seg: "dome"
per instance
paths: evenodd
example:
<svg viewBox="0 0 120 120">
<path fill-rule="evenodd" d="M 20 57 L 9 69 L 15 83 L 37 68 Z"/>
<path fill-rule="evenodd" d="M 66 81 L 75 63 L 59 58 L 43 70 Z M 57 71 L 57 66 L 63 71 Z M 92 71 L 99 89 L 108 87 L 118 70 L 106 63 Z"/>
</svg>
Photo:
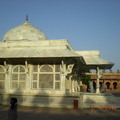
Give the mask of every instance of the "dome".
<svg viewBox="0 0 120 120">
<path fill-rule="evenodd" d="M 47 38 L 44 33 L 32 25 L 27 21 L 25 23 L 18 26 L 9 30 L 3 37 L 3 41 L 12 41 L 27 40 L 46 40 Z"/>
</svg>

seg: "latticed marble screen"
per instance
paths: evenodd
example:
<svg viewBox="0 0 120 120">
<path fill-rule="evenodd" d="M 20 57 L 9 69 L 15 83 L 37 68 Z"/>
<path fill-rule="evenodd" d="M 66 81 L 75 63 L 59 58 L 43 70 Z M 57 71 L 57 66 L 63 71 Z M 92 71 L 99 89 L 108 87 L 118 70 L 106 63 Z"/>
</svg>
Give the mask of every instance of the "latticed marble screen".
<svg viewBox="0 0 120 120">
<path fill-rule="evenodd" d="M 4 67 L 0 65 L 0 89 L 4 89 L 5 87 L 5 71 Z"/>
<path fill-rule="evenodd" d="M 47 65 L 33 65 L 33 71 L 32 84 L 32 88 L 35 89 L 45 88 L 48 89 L 46 88 L 51 89 L 60 89 L 60 81 L 61 83 L 60 74 L 60 65 L 51 65 L 45 64 Z"/>
<path fill-rule="evenodd" d="M 55 77 L 55 89 L 60 89 L 61 77 L 60 79 L 61 75 L 60 77 L 60 72 L 61 66 L 59 65 L 55 65 L 55 74 L 56 72 Z"/>
<path fill-rule="evenodd" d="M 13 66 L 12 70 L 12 74 L 11 85 L 11 89 L 25 89 L 26 87 L 26 77 L 25 66 L 19 65 L 15 65 L 17 66 Z"/>
<path fill-rule="evenodd" d="M 39 87 L 42 88 L 53 88 L 53 74 L 39 74 Z"/>
</svg>

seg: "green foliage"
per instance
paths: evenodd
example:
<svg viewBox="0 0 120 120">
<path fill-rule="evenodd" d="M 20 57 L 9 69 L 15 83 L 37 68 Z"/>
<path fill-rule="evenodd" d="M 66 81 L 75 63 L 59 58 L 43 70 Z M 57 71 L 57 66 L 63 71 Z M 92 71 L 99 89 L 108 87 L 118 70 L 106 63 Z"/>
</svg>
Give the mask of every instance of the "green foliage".
<svg viewBox="0 0 120 120">
<path fill-rule="evenodd" d="M 91 80 L 91 76 L 89 75 L 83 74 L 82 77 L 82 83 L 86 85 L 89 85 L 89 81 Z"/>
</svg>

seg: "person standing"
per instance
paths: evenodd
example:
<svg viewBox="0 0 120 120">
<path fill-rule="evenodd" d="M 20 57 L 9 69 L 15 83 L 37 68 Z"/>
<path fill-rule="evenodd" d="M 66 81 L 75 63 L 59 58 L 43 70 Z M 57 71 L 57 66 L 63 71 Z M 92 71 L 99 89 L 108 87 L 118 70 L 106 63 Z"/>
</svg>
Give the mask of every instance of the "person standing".
<svg viewBox="0 0 120 120">
<path fill-rule="evenodd" d="M 17 98 L 11 98 L 10 101 L 10 106 L 8 112 L 8 120 L 17 120 Z"/>
</svg>

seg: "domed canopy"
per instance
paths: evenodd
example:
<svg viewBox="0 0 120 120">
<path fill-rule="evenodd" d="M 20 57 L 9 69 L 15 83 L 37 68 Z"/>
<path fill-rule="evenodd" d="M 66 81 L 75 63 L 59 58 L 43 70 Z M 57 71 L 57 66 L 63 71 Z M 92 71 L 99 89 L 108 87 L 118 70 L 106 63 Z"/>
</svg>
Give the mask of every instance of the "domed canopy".
<svg viewBox="0 0 120 120">
<path fill-rule="evenodd" d="M 12 41 L 27 40 L 46 40 L 47 38 L 44 33 L 32 25 L 28 23 L 30 22 L 26 21 L 25 23 L 18 26 L 9 30 L 3 37 L 3 41 Z"/>
</svg>

